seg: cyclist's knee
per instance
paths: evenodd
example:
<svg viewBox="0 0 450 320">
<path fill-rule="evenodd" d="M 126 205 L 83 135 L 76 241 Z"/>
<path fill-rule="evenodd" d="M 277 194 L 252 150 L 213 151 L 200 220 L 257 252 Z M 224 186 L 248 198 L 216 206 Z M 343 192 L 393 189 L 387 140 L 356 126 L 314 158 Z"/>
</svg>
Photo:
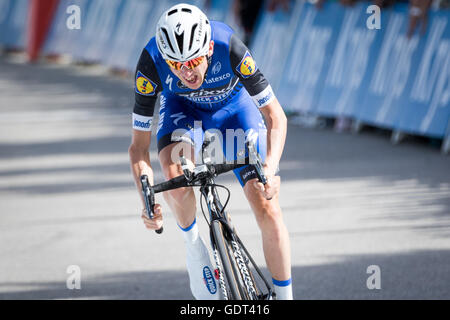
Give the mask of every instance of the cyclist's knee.
<svg viewBox="0 0 450 320">
<path fill-rule="evenodd" d="M 177 167 L 181 173 L 181 169 L 179 167 L 180 161 L 180 157 L 183 156 L 187 159 L 194 163 L 195 153 L 194 147 L 190 143 L 184 142 L 176 142 L 168 145 L 163 148 L 159 153 L 159 157 L 160 163 L 167 178 L 167 174 L 171 174 L 168 172 L 166 172 L 168 168 L 173 167 Z"/>
<path fill-rule="evenodd" d="M 269 225 L 275 227 L 279 226 L 283 223 L 282 219 L 281 210 L 275 205 L 270 205 L 272 204 L 268 205 L 264 205 L 259 209 L 261 210 L 256 210 L 255 215 L 259 225 Z M 272 201 L 274 200 L 269 200 Z"/>
<path fill-rule="evenodd" d="M 265 199 L 259 190 L 253 183 L 257 180 L 255 179 L 247 182 L 244 187 L 244 191 L 251 206 L 255 214 L 257 221 L 260 225 L 268 223 L 277 225 L 282 222 L 282 215 L 277 196 L 275 196 L 270 200 Z"/>
<path fill-rule="evenodd" d="M 164 175 L 167 180 L 171 179 L 183 174 L 180 164 L 180 158 L 182 154 L 186 159 L 194 163 L 193 150 L 191 145 L 187 143 L 181 142 L 169 144 L 161 150 L 159 154 L 159 159 Z"/>
</svg>

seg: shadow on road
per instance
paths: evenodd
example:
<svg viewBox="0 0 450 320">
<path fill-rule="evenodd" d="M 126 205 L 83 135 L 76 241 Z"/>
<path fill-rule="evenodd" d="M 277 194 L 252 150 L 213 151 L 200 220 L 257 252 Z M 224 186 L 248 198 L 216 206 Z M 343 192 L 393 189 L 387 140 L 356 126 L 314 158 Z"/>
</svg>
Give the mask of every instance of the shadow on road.
<svg viewBox="0 0 450 320">
<path fill-rule="evenodd" d="M 337 262 L 307 266 L 294 266 L 292 270 L 295 299 L 301 300 L 320 299 L 450 299 L 450 289 L 445 281 L 450 263 L 450 250 L 422 250 L 394 254 L 358 255 L 331 257 Z M 0 299 L 113 299 L 188 300 L 193 299 L 189 289 L 187 271 L 157 271 L 155 272 L 134 272 L 111 274 L 100 277 L 86 279 L 81 281 L 81 290 L 67 290 L 65 281 L 58 282 L 4 283 L 0 284 Z M 367 273 L 367 268 L 372 265 L 377 265 L 380 269 L 380 279 L 381 289 L 368 290 L 366 282 L 371 273 Z M 14 292 L 2 293 L 1 287 L 15 287 Z"/>
<path fill-rule="evenodd" d="M 116 137 L 107 137 L 84 139 L 69 139 L 58 142 L 32 143 L 28 144 L 24 143 L 10 144 L 0 144 L 0 159 L 11 159 L 11 162 L 18 158 L 27 157 L 37 157 L 70 154 L 88 154 L 92 155 L 110 153 L 127 153 L 128 148 L 132 137 Z"/>
</svg>

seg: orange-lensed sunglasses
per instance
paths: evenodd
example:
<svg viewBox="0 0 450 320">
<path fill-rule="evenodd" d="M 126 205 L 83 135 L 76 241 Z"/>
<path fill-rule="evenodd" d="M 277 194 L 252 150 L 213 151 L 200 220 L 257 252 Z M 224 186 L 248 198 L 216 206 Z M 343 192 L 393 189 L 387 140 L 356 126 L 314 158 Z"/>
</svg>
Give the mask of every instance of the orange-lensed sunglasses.
<svg viewBox="0 0 450 320">
<path fill-rule="evenodd" d="M 165 60 L 168 65 L 172 68 L 176 70 L 181 70 L 183 66 L 184 66 L 189 69 L 193 69 L 202 63 L 205 57 L 203 56 L 201 56 L 185 62 L 180 62 L 169 60 Z"/>
</svg>

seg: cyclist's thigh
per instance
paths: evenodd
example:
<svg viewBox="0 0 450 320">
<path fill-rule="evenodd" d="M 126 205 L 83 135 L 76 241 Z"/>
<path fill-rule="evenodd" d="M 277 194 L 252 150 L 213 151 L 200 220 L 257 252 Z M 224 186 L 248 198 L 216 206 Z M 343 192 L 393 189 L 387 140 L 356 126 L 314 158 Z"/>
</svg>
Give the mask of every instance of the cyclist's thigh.
<svg viewBox="0 0 450 320">
<path fill-rule="evenodd" d="M 173 144 L 179 145 L 180 141 L 185 145 L 191 145 L 197 151 L 201 146 L 203 139 L 203 131 L 201 126 L 195 125 L 199 118 L 194 109 L 189 106 L 181 99 L 172 95 L 168 94 L 165 95 L 161 94 L 161 99 L 157 132 L 157 141 L 158 151 L 161 159 L 161 152 L 169 146 L 174 150 Z M 171 162 L 177 162 L 179 159 L 179 154 L 174 154 Z M 193 159 L 194 155 L 190 156 L 186 154 L 187 158 Z"/>
<path fill-rule="evenodd" d="M 193 163 L 195 163 L 195 159 L 193 158 L 194 152 L 194 148 L 190 143 L 182 142 L 176 142 L 170 144 L 163 148 L 159 154 L 159 158 L 160 164 L 166 180 L 176 177 L 183 174 L 180 164 L 179 160 L 181 155 L 188 159 Z"/>
<path fill-rule="evenodd" d="M 235 107 L 234 111 L 224 123 L 221 129 L 223 133 L 223 150 L 227 161 L 231 161 L 248 155 L 248 151 L 245 147 L 245 141 L 249 140 L 254 142 L 261 157 L 264 160 L 266 156 L 266 145 L 267 131 L 264 121 L 260 112 L 249 96 L 248 99 L 239 99 L 238 103 Z M 247 181 L 257 177 L 252 165 L 248 165 L 235 170 L 234 172 L 241 185 L 244 186 Z"/>
</svg>

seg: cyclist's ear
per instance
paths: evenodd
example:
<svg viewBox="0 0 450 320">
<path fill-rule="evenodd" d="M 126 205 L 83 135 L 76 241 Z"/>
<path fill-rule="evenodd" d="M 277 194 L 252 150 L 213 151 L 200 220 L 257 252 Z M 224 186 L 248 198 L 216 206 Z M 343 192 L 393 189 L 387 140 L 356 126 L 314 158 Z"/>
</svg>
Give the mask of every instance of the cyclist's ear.
<svg viewBox="0 0 450 320">
<path fill-rule="evenodd" d="M 209 47 L 208 55 L 210 58 L 213 54 L 214 50 L 214 41 L 212 40 L 211 39 Z"/>
</svg>

